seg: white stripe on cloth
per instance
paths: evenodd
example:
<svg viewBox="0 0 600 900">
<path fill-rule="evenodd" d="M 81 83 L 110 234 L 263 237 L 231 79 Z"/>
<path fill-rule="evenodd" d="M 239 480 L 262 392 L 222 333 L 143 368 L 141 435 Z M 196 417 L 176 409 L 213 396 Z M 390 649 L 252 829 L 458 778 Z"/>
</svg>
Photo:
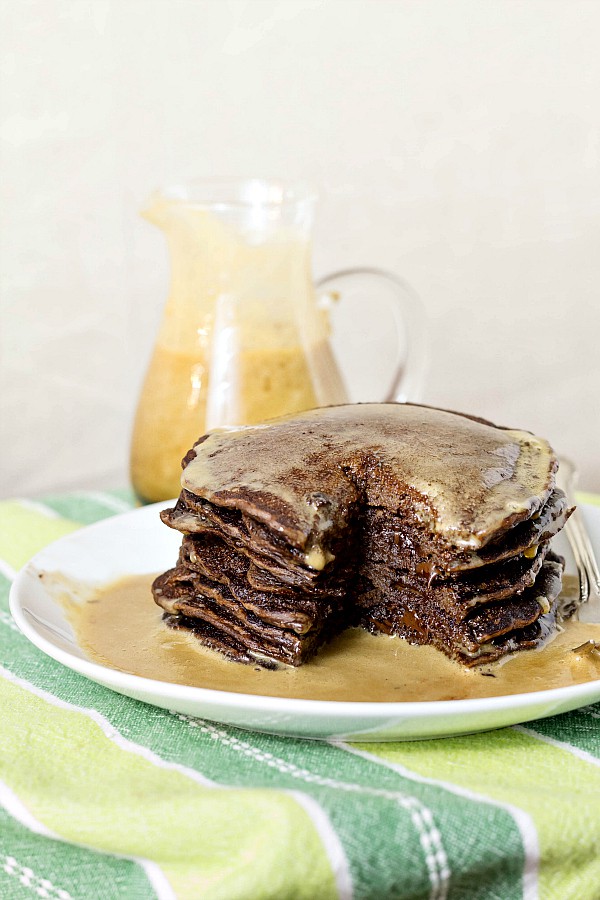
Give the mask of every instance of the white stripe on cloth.
<svg viewBox="0 0 600 900">
<path fill-rule="evenodd" d="M 35 818 L 19 798 L 7 785 L 0 781 L 0 804 L 9 815 L 32 832 L 63 843 L 74 844 L 82 848 L 101 852 L 97 848 L 77 842 L 67 841 L 59 834 L 49 829 L 41 822 Z M 71 895 L 64 889 L 55 887 L 49 880 L 34 874 L 30 868 L 21 866 L 13 857 L 7 855 L 3 867 L 6 874 L 18 876 L 21 884 L 32 889 L 39 897 L 60 900 L 72 900 Z M 156 863 L 146 859 L 110 852 L 108 855 L 137 863 L 143 870 L 158 900 L 176 900 L 174 892 L 163 873 Z"/>
<path fill-rule="evenodd" d="M 62 888 L 58 888 L 48 879 L 34 873 L 32 869 L 19 863 L 14 856 L 5 855 L 0 857 L 0 866 L 7 875 L 18 878 L 19 882 L 23 887 L 32 891 L 40 898 L 49 898 L 49 900 L 73 900 L 72 895 L 66 890 Z"/>
<path fill-rule="evenodd" d="M 353 893 L 352 881 L 347 858 L 338 835 L 325 811 L 314 798 L 302 791 L 285 791 L 293 797 L 303 808 L 309 816 L 323 844 L 333 872 L 339 900 L 351 900 Z"/>
<path fill-rule="evenodd" d="M 4 560 L 0 558 L 0 574 L 4 575 L 9 581 L 13 581 L 17 575 L 17 571 Z"/>
<path fill-rule="evenodd" d="M 510 804 L 490 798 L 449 782 L 420 775 L 403 766 L 356 748 L 352 747 L 344 742 L 330 741 L 332 745 L 343 749 L 350 753 L 366 758 L 373 762 L 391 769 L 403 776 L 414 781 L 440 787 L 458 796 L 484 803 L 503 809 L 511 815 L 515 822 L 521 836 L 525 856 L 523 876 L 523 900 L 537 900 L 538 894 L 538 873 L 540 861 L 540 851 L 537 831 L 531 817 L 523 810 Z"/>
<path fill-rule="evenodd" d="M 76 496 L 93 501 L 111 511 L 117 513 L 127 512 L 132 510 L 133 506 L 126 501 L 112 495 L 99 491 L 78 491 Z"/>
<path fill-rule="evenodd" d="M 567 752 L 572 755 L 580 759 L 597 767 L 600 767 L 600 759 L 581 749 L 566 742 L 561 741 L 540 733 L 531 728 L 527 728 L 520 725 L 512 726 L 513 730 L 518 731 L 528 736 Z"/>
<path fill-rule="evenodd" d="M 51 831 L 44 825 L 35 818 L 8 785 L 0 780 L 0 804 L 6 811 L 11 816 L 32 832 L 43 835 L 47 837 L 58 839 L 58 835 Z"/>
<path fill-rule="evenodd" d="M 259 749 L 246 742 L 232 736 L 207 721 L 193 718 L 187 715 L 175 713 L 178 719 L 187 722 L 190 727 L 197 728 L 204 733 L 243 754 L 279 771 L 283 774 L 311 783 L 344 791 L 378 797 L 395 802 L 402 808 L 409 812 L 411 820 L 419 836 L 420 843 L 424 853 L 431 885 L 430 900 L 444 900 L 447 894 L 447 887 L 450 876 L 446 854 L 441 841 L 441 835 L 436 827 L 429 809 L 417 799 L 398 792 L 364 786 L 322 776 Z"/>
<path fill-rule="evenodd" d="M 51 519 L 56 519 L 63 517 L 53 509 L 40 501 L 36 501 L 26 498 L 22 498 L 17 497 L 15 500 L 17 504 L 25 509 Z"/>
<path fill-rule="evenodd" d="M 176 771 L 205 787 L 214 788 L 216 784 L 196 770 L 180 764 L 166 761 L 145 746 L 133 742 L 121 735 L 110 721 L 97 711 L 91 708 L 83 707 L 64 701 L 52 694 L 15 675 L 0 665 L 0 676 L 49 703 L 60 708 L 80 713 L 93 720 L 100 728 L 107 738 L 122 749 L 145 759 L 160 768 Z"/>
</svg>

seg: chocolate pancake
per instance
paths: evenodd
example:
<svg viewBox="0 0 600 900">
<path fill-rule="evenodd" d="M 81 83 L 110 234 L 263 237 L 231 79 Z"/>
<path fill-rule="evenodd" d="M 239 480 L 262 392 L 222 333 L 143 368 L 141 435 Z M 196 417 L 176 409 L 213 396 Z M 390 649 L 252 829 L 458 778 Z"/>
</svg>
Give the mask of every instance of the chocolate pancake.
<svg viewBox="0 0 600 900">
<path fill-rule="evenodd" d="M 381 562 L 362 565 L 361 572 L 368 573 L 368 578 L 378 593 L 384 595 L 394 587 L 419 596 L 450 612 L 460 620 L 468 616 L 475 607 L 484 606 L 494 601 L 504 600 L 520 594 L 534 583 L 548 552 L 549 544 L 540 546 L 535 558 L 529 559 L 523 556 L 469 572 L 462 577 L 457 577 L 443 581 L 432 582 L 415 573 L 395 570 Z M 358 595 L 356 602 L 362 606 L 367 605 L 372 592 L 367 595 Z"/>
<path fill-rule="evenodd" d="M 172 616 L 182 616 L 181 627 L 189 627 L 193 623 L 197 634 L 201 626 L 210 625 L 212 634 L 220 632 L 244 646 L 253 660 L 257 654 L 291 665 L 299 665 L 312 655 L 329 634 L 340 631 L 341 610 L 339 602 L 328 602 L 325 598 L 319 602 L 300 596 L 282 598 L 271 593 L 265 595 L 247 588 L 242 580 L 232 579 L 227 584 L 222 581 L 213 581 L 179 566 L 161 575 L 153 584 L 154 599 L 168 614 L 167 620 L 174 625 Z"/>
<path fill-rule="evenodd" d="M 536 622 L 550 616 L 560 589 L 561 561 L 549 552 L 549 539 L 562 528 L 570 512 L 564 494 L 555 488 L 556 458 L 547 442 L 526 432 L 497 427 L 486 421 L 456 413 L 408 404 L 362 404 L 313 410 L 260 425 L 213 432 L 201 438 L 183 461 L 182 492 L 174 508 L 161 513 L 164 522 L 185 535 L 177 565 L 155 581 L 154 595 L 171 625 L 189 628 L 204 642 L 244 661 L 256 661 L 257 655 L 299 666 L 335 633 L 359 622 L 363 627 L 432 644 L 467 665 L 534 644 L 545 630 Z"/>
<path fill-rule="evenodd" d="M 364 512 L 363 541 L 367 555 L 373 559 L 385 559 L 387 563 L 401 569 L 413 570 L 425 575 L 431 580 L 442 579 L 450 575 L 493 564 L 525 553 L 533 558 L 537 551 L 537 546 L 549 540 L 562 529 L 571 512 L 564 494 L 560 489 L 554 489 L 549 499 L 543 508 L 536 516 L 513 527 L 497 541 L 491 541 L 484 547 L 477 551 L 458 552 L 450 559 L 445 551 L 437 557 L 429 536 L 418 529 L 405 527 L 402 515 L 392 515 L 386 510 L 379 508 L 369 508 Z"/>
<path fill-rule="evenodd" d="M 531 648 L 548 635 L 544 628 L 531 628 L 545 616 L 546 625 L 556 617 L 557 600 L 561 589 L 561 579 L 564 561 L 554 554 L 549 553 L 534 584 L 521 595 L 477 609 L 461 621 L 433 602 L 428 602 L 399 586 L 390 588 L 383 601 L 369 608 L 359 623 L 369 630 L 404 637 L 416 643 L 433 645 L 466 665 L 492 661 L 507 652 L 507 639 L 511 637 L 510 650 Z"/>
</svg>

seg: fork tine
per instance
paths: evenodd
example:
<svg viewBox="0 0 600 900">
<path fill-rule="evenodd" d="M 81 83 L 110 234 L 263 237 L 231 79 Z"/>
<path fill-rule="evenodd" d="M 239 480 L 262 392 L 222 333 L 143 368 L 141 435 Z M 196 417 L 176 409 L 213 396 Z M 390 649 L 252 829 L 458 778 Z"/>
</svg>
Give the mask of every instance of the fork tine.
<svg viewBox="0 0 600 900">
<path fill-rule="evenodd" d="M 600 599 L 600 572 L 591 542 L 581 512 L 576 508 L 567 522 L 564 529 L 573 553 L 578 571 L 580 586 L 580 599 L 582 603 L 590 599 L 595 600 Z M 560 458 L 559 475 L 559 480 L 566 494 L 570 504 L 575 505 L 574 492 L 577 479 L 577 472 L 573 463 L 565 458 Z"/>
<path fill-rule="evenodd" d="M 564 531 L 572 551 L 577 569 L 579 581 L 580 593 L 580 602 L 584 603 L 589 599 L 590 591 L 589 581 L 586 568 L 583 559 L 580 548 L 579 536 L 575 527 L 569 519 L 564 528 Z"/>
<path fill-rule="evenodd" d="M 600 573 L 591 542 L 582 518 L 577 510 L 572 515 L 571 519 L 574 519 L 573 528 L 576 533 L 583 562 L 589 580 L 593 588 L 596 592 L 600 592 Z"/>
</svg>

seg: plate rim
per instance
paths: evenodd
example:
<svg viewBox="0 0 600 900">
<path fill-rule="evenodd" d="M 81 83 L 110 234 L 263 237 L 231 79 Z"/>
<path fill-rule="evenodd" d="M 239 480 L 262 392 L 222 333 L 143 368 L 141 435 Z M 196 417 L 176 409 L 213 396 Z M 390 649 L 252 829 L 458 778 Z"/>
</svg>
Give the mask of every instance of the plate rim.
<svg viewBox="0 0 600 900">
<path fill-rule="evenodd" d="M 531 692 L 467 699 L 419 701 L 348 701 L 286 697 L 219 690 L 158 680 L 122 671 L 86 658 L 79 657 L 58 646 L 37 630 L 33 613 L 24 606 L 24 596 L 29 579 L 46 565 L 45 559 L 57 546 L 67 544 L 83 535 L 108 527 L 116 521 L 165 508 L 175 501 L 164 501 L 124 512 L 90 524 L 61 537 L 42 548 L 19 570 L 10 588 L 9 606 L 12 617 L 20 632 L 43 653 L 73 671 L 96 682 L 117 689 L 127 687 L 131 690 L 160 697 L 165 700 L 174 699 L 245 710 L 304 715 L 309 714 L 318 718 L 326 718 L 334 714 L 336 718 L 361 717 L 365 719 L 388 717 L 408 717 L 412 720 L 436 716 L 501 712 L 505 710 L 523 710 L 540 704 L 567 703 L 574 699 L 582 700 L 581 707 L 600 698 L 600 679 L 577 684 Z M 600 508 L 587 504 L 579 504 L 585 509 L 600 521 Z M 54 606 L 59 606 L 47 590 L 45 599 Z"/>
</svg>

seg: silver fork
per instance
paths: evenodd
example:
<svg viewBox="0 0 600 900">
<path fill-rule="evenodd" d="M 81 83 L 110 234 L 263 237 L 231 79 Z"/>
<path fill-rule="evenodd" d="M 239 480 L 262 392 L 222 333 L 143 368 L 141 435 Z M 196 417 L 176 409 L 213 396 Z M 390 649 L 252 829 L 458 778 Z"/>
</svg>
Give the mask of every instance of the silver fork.
<svg viewBox="0 0 600 900">
<path fill-rule="evenodd" d="M 600 601 L 600 571 L 588 533 L 582 515 L 576 508 L 564 527 L 564 532 L 570 545 L 578 572 L 581 603 Z M 574 493 L 577 482 L 577 471 L 575 465 L 567 458 L 561 456 L 557 481 L 559 486 L 565 491 L 570 505 L 575 505 Z"/>
</svg>

